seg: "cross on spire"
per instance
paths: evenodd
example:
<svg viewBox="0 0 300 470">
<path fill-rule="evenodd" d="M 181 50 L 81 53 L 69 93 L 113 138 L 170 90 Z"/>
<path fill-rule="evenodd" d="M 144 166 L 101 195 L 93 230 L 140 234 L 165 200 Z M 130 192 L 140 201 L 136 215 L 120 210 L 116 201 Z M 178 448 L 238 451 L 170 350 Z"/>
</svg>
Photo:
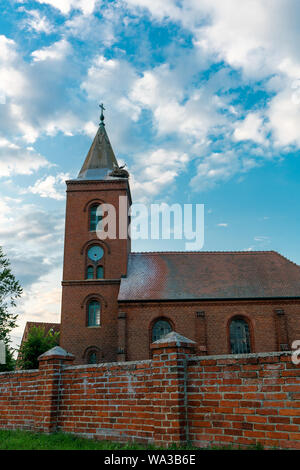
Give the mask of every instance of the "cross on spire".
<svg viewBox="0 0 300 470">
<path fill-rule="evenodd" d="M 106 125 L 104 123 L 104 116 L 103 112 L 105 109 L 103 104 L 102 102 L 99 106 L 101 110 L 100 120 L 100 124 Z"/>
</svg>

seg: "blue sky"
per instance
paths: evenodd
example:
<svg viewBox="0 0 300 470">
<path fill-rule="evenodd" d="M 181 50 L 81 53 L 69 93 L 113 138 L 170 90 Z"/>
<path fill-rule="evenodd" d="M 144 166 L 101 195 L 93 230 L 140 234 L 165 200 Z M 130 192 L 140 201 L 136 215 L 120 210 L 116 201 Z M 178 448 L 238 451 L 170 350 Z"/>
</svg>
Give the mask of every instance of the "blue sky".
<svg viewBox="0 0 300 470">
<path fill-rule="evenodd" d="M 0 63 L 0 243 L 10 258 L 15 272 L 24 287 L 24 294 L 19 306 L 19 328 L 15 331 L 14 340 L 18 343 L 26 321 L 60 321 L 60 307 L 66 179 L 76 177 L 96 131 L 99 120 L 99 103 L 104 101 L 107 131 L 119 162 L 128 164 L 134 201 L 205 204 L 205 250 L 276 250 L 300 265 L 299 237 L 300 119 L 300 5 L 298 0 L 135 0 L 102 1 L 92 0 L 59 0 L 17 1 L 1 1 Z M 182 250 L 182 242 L 135 241 L 133 250 Z"/>
</svg>

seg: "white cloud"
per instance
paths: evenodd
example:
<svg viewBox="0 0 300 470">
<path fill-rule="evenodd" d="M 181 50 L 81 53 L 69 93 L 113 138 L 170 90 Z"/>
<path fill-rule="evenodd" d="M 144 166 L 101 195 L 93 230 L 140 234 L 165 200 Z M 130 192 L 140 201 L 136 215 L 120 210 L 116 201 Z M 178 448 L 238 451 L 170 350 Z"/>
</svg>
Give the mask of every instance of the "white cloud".
<svg viewBox="0 0 300 470">
<path fill-rule="evenodd" d="M 176 2 L 173 0 L 164 0 L 163 2 L 160 0 L 125 0 L 126 5 L 136 10 L 137 8 L 144 9 L 148 9 L 154 17 L 161 20 L 165 18 L 169 18 L 173 20 L 179 20 L 182 12 L 180 8 L 176 6 Z"/>
<path fill-rule="evenodd" d="M 223 228 L 228 227 L 228 223 L 218 223 L 220 224 L 216 224 L 220 227 L 225 227 Z"/>
<path fill-rule="evenodd" d="M 81 132 L 84 123 L 81 113 L 71 111 L 75 104 L 69 102 L 73 96 L 66 96 L 66 76 L 69 72 L 68 63 L 72 49 L 68 41 L 64 39 L 56 42 L 51 45 L 32 52 L 33 61 L 31 63 L 23 58 L 19 51 L 15 42 L 4 36 L 0 36 L 0 98 L 1 102 L 0 125 L 2 134 L 11 141 L 20 137 L 27 143 L 34 143 L 41 134 L 54 135 L 60 131 L 67 135 L 71 135 L 75 132 Z"/>
<path fill-rule="evenodd" d="M 300 146 L 300 135 L 299 131 L 300 127 L 300 101 L 298 102 L 294 98 L 295 90 L 291 88 L 287 88 L 279 93 L 274 97 L 270 103 L 267 113 L 270 123 L 270 127 L 272 130 L 276 145 L 281 146 L 295 145 Z"/>
<path fill-rule="evenodd" d="M 201 159 L 197 167 L 197 174 L 190 180 L 190 185 L 193 190 L 197 192 L 203 191 L 212 188 L 218 183 L 226 181 L 234 175 L 238 173 L 242 173 L 251 169 L 258 164 L 254 158 L 251 159 L 243 156 L 243 152 L 241 156 L 237 151 L 229 150 L 222 153 L 213 153 L 208 155 Z"/>
<path fill-rule="evenodd" d="M 116 59 L 106 59 L 103 55 L 99 55 L 94 58 L 92 66 L 88 70 L 86 79 L 82 82 L 81 87 L 87 94 L 90 99 L 98 99 L 104 96 L 108 97 L 113 96 L 119 100 L 127 95 L 129 89 L 133 81 L 136 77 L 136 73 L 131 65 L 124 60 Z"/>
<path fill-rule="evenodd" d="M 237 141 L 251 140 L 259 144 L 267 144 L 266 135 L 265 137 L 266 132 L 264 126 L 263 118 L 259 114 L 255 113 L 249 113 L 246 117 L 241 123 L 237 123 L 234 133 L 234 139 Z"/>
<path fill-rule="evenodd" d="M 256 236 L 254 239 L 254 241 L 262 243 L 269 243 L 270 239 L 270 237 L 266 236 Z"/>
<path fill-rule="evenodd" d="M 136 158 L 136 163 L 132 171 L 132 175 L 131 186 L 135 201 L 141 201 L 154 196 L 164 189 L 168 188 L 174 181 L 180 172 L 184 170 L 188 162 L 188 155 L 177 151 L 164 149 L 158 149 L 148 154 L 138 155 Z M 146 161 L 147 163 L 147 167 L 141 164 Z M 136 177 L 133 175 L 139 175 Z"/>
<path fill-rule="evenodd" d="M 39 50 L 33 51 L 31 54 L 35 62 L 49 60 L 63 60 L 66 56 L 70 54 L 72 50 L 71 46 L 67 40 L 63 39 L 56 42 L 51 45 L 52 46 L 45 47 Z"/>
<path fill-rule="evenodd" d="M 209 55 L 214 62 L 223 61 L 237 71 L 242 71 L 244 84 L 257 80 L 270 79 L 265 85 L 267 91 L 277 92 L 266 108 L 256 112 L 250 112 L 243 123 L 238 122 L 234 134 L 235 141 L 251 140 L 259 144 L 266 144 L 266 134 L 270 132 L 277 146 L 300 145 L 298 133 L 299 125 L 300 93 L 295 84 L 300 78 L 300 51 L 298 46 L 300 39 L 300 33 L 297 19 L 300 13 L 300 3 L 296 0 L 242 0 L 190 0 L 180 3 L 170 0 L 163 3 L 150 0 L 126 0 L 126 4 L 137 12 L 139 8 L 147 9 L 154 18 L 163 21 L 176 21 L 191 32 L 195 47 Z M 167 106 L 152 103 L 160 99 L 157 90 L 169 97 L 167 87 L 160 88 L 162 81 L 155 83 L 152 72 L 142 78 L 139 85 L 135 91 L 137 98 L 146 105 L 154 107 L 159 129 L 168 130 L 161 116 L 172 126 L 178 124 L 174 116 L 186 117 L 176 95 Z M 197 131 L 197 126 L 193 123 L 186 126 L 190 132 Z M 169 80 L 170 91 L 173 89 L 173 80 Z M 196 116 L 197 121 L 201 123 L 201 116 Z M 209 121 L 208 128 L 212 127 Z M 193 116 L 189 114 L 191 121 Z"/>
<path fill-rule="evenodd" d="M 84 14 L 88 15 L 93 13 L 97 0 L 36 0 L 41 4 L 47 4 L 59 10 L 63 14 L 69 14 L 71 10 L 76 9 L 77 9 L 81 10 Z"/>
<path fill-rule="evenodd" d="M 85 41 L 97 41 L 109 48 L 116 41 L 115 22 L 119 19 L 114 16 L 107 18 L 105 16 L 105 10 L 101 11 L 103 17 L 99 18 L 94 15 L 78 14 L 73 16 L 68 20 L 65 23 L 66 34 Z"/>
<path fill-rule="evenodd" d="M 7 98 L 17 98 L 22 96 L 26 89 L 28 83 L 22 72 L 15 67 L 15 63 L 18 59 L 17 48 L 16 43 L 12 40 L 0 34 L 0 88 L 1 94 Z"/>
<path fill-rule="evenodd" d="M 0 63 L 9 63 L 15 60 L 17 56 L 16 51 L 16 44 L 14 40 L 10 39 L 3 35 L 0 35 Z"/>
<path fill-rule="evenodd" d="M 245 74 L 249 76 L 264 76 L 273 72 L 274 68 L 278 68 L 286 57 L 290 57 L 294 61 L 300 58 L 299 51 L 297 45 L 299 38 L 299 30 L 297 20 L 300 7 L 296 0 L 242 0 L 188 0 L 180 4 L 175 0 L 169 0 L 164 2 L 149 0 L 124 0 L 130 8 L 147 8 L 151 15 L 160 20 L 167 19 L 180 23 L 194 35 L 194 44 L 208 51 L 219 59 L 224 60 L 234 68 L 242 68 Z"/>
<path fill-rule="evenodd" d="M 49 21 L 46 16 L 41 14 L 42 13 L 38 10 L 27 10 L 23 7 L 21 7 L 17 10 L 22 11 L 23 11 L 28 15 L 26 19 L 24 20 L 23 20 L 22 24 L 24 28 L 30 31 L 35 31 L 35 32 L 48 34 L 52 33 L 54 29 L 52 24 Z"/>
<path fill-rule="evenodd" d="M 58 200 L 65 200 L 65 181 L 69 179 L 69 174 L 60 173 L 55 176 L 51 175 L 37 180 L 34 185 L 29 187 L 21 192 L 26 193 L 30 193 L 37 194 L 43 198 L 50 198 Z"/>
<path fill-rule="evenodd" d="M 85 134 L 87 134 L 90 138 L 94 138 L 94 137 L 96 134 L 98 127 L 93 121 L 88 121 L 84 126 L 83 131 L 84 129 Z"/>
<path fill-rule="evenodd" d="M 181 134 L 193 137 L 198 141 L 205 139 L 208 132 L 220 125 L 225 124 L 224 117 L 217 111 L 225 106 L 222 100 L 212 92 L 204 85 L 195 90 L 186 93 L 185 86 L 186 77 L 184 78 L 177 75 L 177 70 L 171 70 L 167 63 L 152 70 L 145 71 L 142 77 L 137 79 L 133 83 L 129 96 L 133 103 L 142 107 L 150 108 L 153 112 L 154 124 L 158 134 Z M 182 103 L 187 94 L 188 98 Z M 184 69 L 184 58 L 182 65 Z M 198 70 L 195 68 L 194 73 Z"/>
<path fill-rule="evenodd" d="M 20 147 L 4 138 L 0 138 L 0 178 L 6 177 L 19 174 L 20 175 L 28 175 L 33 173 L 41 168 L 49 165 L 48 161 L 41 155 L 34 151 L 25 149 Z"/>
</svg>

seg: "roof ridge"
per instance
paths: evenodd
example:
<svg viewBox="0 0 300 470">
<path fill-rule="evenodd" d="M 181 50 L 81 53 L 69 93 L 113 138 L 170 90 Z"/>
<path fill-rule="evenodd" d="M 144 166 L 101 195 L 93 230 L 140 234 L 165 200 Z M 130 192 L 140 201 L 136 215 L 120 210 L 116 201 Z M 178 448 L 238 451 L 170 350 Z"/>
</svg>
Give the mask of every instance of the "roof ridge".
<svg viewBox="0 0 300 470">
<path fill-rule="evenodd" d="M 278 252 L 277 253 L 278 255 L 287 261 L 299 268 L 300 268 L 300 265 L 299 265 L 285 256 Z"/>
</svg>

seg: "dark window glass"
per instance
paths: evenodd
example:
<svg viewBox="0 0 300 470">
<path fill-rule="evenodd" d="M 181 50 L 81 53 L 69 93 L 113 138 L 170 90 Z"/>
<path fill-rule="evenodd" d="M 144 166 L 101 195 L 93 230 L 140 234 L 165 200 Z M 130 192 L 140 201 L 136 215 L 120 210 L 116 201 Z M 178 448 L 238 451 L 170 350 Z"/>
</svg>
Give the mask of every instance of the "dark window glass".
<svg viewBox="0 0 300 470">
<path fill-rule="evenodd" d="M 87 274 L 86 278 L 89 279 L 93 279 L 94 277 L 94 270 L 93 266 L 88 266 L 87 269 Z"/>
<path fill-rule="evenodd" d="M 103 267 L 102 266 L 98 266 L 97 269 L 97 279 L 103 279 L 104 275 Z"/>
<path fill-rule="evenodd" d="M 246 354 L 251 352 L 250 344 L 250 339 L 249 328 L 248 324 L 245 320 L 241 319 L 233 319 L 230 325 L 230 334 L 231 354 Z"/>
<path fill-rule="evenodd" d="M 100 205 L 95 205 L 91 207 L 90 212 L 90 231 L 96 231 L 98 223 L 101 222 L 102 218 L 102 212 L 100 208 Z M 99 224 L 98 229 L 101 229 L 101 227 Z"/>
<path fill-rule="evenodd" d="M 96 364 L 97 362 L 97 353 L 94 351 L 93 351 L 88 354 L 88 364 Z"/>
<path fill-rule="evenodd" d="M 88 326 L 99 326 L 100 324 L 100 306 L 99 302 L 95 301 L 91 301 L 88 305 Z"/>
<path fill-rule="evenodd" d="M 164 320 L 158 320 L 154 325 L 152 331 L 152 342 L 156 341 L 158 340 L 172 331 L 171 325 L 170 325 L 168 321 Z"/>
</svg>

